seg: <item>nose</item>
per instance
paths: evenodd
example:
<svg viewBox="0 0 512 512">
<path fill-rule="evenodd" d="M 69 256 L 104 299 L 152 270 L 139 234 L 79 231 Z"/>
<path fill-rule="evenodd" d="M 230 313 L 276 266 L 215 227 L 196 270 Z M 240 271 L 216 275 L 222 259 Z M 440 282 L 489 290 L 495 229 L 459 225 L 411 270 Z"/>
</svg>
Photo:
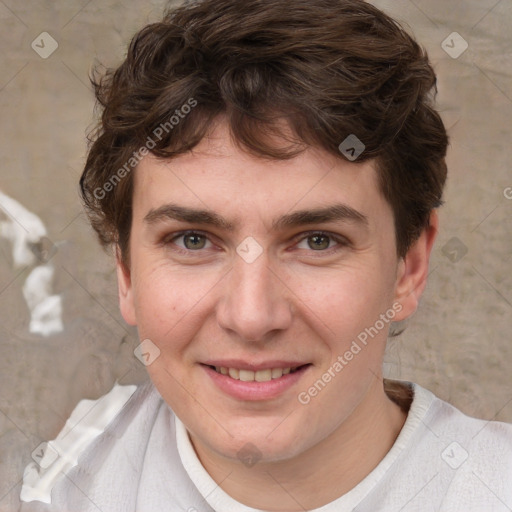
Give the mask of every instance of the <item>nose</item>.
<svg viewBox="0 0 512 512">
<path fill-rule="evenodd" d="M 279 331 L 283 331 L 289 327 L 292 319 L 291 294 L 276 270 L 272 269 L 269 265 L 269 261 L 264 251 L 253 263 L 248 263 L 241 258 L 237 257 L 231 272 L 226 276 L 221 298 L 218 303 L 217 310 L 217 321 L 221 327 L 232 334 L 236 335 L 239 340 L 250 342 L 260 342 L 267 341 Z"/>
</svg>

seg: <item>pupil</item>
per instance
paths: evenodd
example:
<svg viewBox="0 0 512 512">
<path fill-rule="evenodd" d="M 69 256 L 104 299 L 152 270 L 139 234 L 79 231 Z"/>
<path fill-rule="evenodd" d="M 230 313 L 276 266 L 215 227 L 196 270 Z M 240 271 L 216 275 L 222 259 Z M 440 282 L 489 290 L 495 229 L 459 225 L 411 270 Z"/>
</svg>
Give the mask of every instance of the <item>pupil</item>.
<svg viewBox="0 0 512 512">
<path fill-rule="evenodd" d="M 185 238 L 185 246 L 190 249 L 194 249 L 203 248 L 204 246 L 204 239 L 202 240 L 200 239 L 204 238 L 200 235 L 186 235 Z"/>
<path fill-rule="evenodd" d="M 328 248 L 329 244 L 329 241 L 327 236 L 323 235 L 315 235 L 310 238 L 313 240 L 314 247 L 311 248 L 318 249 L 324 249 Z"/>
</svg>

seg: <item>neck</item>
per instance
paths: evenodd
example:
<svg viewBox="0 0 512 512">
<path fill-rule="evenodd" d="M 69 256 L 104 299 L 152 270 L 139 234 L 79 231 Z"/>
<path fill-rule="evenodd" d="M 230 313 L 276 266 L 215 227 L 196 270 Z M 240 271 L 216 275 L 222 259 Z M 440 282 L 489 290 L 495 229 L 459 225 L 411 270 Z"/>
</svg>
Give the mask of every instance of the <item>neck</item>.
<svg viewBox="0 0 512 512">
<path fill-rule="evenodd" d="M 332 434 L 310 449 L 291 459 L 275 462 L 260 462 L 249 468 L 237 460 L 223 458 L 193 438 L 192 442 L 201 462 L 206 470 L 225 492 L 238 501 L 248 506 L 273 512 L 292 512 L 318 508 L 331 502 L 350 491 L 374 469 L 390 450 L 404 424 L 407 414 L 386 395 L 381 381 L 376 379 L 363 400 L 347 420 L 340 425 Z"/>
</svg>

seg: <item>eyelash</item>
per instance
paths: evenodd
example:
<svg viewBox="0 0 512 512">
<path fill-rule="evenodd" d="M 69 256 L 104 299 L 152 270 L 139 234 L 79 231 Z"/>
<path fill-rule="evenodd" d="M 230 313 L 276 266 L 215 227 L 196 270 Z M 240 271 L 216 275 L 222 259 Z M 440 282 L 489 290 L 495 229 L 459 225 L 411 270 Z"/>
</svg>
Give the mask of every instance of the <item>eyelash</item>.
<svg viewBox="0 0 512 512">
<path fill-rule="evenodd" d="M 312 249 L 307 252 L 313 253 L 330 254 L 350 245 L 350 243 L 346 238 L 323 231 L 310 231 L 299 234 L 293 239 L 296 240 L 295 244 L 314 236 L 323 236 L 329 238 L 337 243 L 337 246 L 331 247 L 327 249 L 316 251 Z M 166 246 L 173 244 L 177 239 L 192 235 L 198 235 L 205 238 L 212 243 L 207 233 L 196 230 L 189 230 L 175 233 L 171 236 L 165 237 L 162 242 Z M 192 250 L 175 246 L 173 250 L 181 254 L 191 255 L 195 253 L 201 253 L 204 249 Z"/>
</svg>

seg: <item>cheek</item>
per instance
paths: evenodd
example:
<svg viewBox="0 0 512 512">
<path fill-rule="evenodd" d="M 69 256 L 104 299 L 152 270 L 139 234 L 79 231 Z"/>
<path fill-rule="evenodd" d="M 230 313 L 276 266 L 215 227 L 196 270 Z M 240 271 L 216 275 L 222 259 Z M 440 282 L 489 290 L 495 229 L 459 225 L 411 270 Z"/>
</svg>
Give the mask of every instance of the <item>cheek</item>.
<svg viewBox="0 0 512 512">
<path fill-rule="evenodd" d="M 181 339 L 186 339 L 186 331 L 191 331 L 201 324 L 197 321 L 207 302 L 207 297 L 214 288 L 219 279 L 216 273 L 207 273 L 192 269 L 185 270 L 177 268 L 166 263 L 153 263 L 148 261 L 145 265 L 139 265 L 134 282 L 134 299 L 139 335 L 149 338 L 154 338 L 158 344 L 164 344 L 170 339 L 174 346 L 179 346 Z"/>
<path fill-rule="evenodd" d="M 303 303 L 310 311 L 309 316 L 324 325 L 323 329 L 329 337 L 339 334 L 343 337 L 356 334 L 362 328 L 366 327 L 369 322 L 374 323 L 376 318 L 388 308 L 388 302 L 392 294 L 390 290 L 391 285 L 382 280 L 383 273 L 374 265 L 361 265 L 336 269 L 316 269 L 311 272 L 294 273 L 288 281 L 290 287 L 299 299 L 299 303 Z"/>
</svg>

